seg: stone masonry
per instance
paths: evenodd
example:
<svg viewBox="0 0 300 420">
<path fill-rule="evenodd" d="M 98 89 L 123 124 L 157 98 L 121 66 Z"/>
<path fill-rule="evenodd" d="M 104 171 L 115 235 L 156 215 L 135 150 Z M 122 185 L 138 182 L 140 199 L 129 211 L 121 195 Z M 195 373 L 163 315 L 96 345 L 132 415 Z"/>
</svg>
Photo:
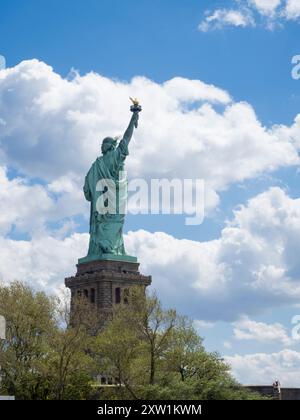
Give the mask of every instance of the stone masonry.
<svg viewBox="0 0 300 420">
<path fill-rule="evenodd" d="M 145 276 L 139 273 L 139 263 L 135 262 L 108 260 L 97 260 L 89 262 L 77 264 L 77 271 L 76 275 L 65 279 L 65 284 L 71 291 L 71 312 L 74 305 L 74 299 L 78 296 L 85 296 L 91 304 L 94 304 L 99 311 L 100 314 L 107 315 L 111 312 L 114 304 L 118 304 L 122 302 L 126 303 L 128 290 L 132 286 L 141 286 L 145 288 L 151 284 L 151 276 Z"/>
</svg>

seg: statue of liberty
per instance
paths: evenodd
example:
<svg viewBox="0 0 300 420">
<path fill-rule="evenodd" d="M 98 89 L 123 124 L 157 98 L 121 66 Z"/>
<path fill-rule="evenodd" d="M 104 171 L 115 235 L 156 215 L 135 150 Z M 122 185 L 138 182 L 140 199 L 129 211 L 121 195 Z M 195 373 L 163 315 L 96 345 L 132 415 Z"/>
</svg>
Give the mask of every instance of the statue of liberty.
<svg viewBox="0 0 300 420">
<path fill-rule="evenodd" d="M 136 261 L 135 257 L 128 256 L 125 251 L 123 239 L 123 229 L 127 196 L 127 181 L 125 176 L 124 167 L 125 160 L 129 153 L 128 146 L 133 134 L 134 128 L 137 128 L 139 116 L 141 108 L 137 100 L 132 100 L 133 104 L 130 109 L 133 113 L 129 125 L 124 134 L 122 139 L 118 142 L 118 138 L 106 137 L 102 142 L 101 150 L 103 155 L 98 157 L 92 165 L 85 178 L 85 183 L 83 189 L 85 197 L 91 204 L 90 211 L 90 236 L 88 253 L 87 257 L 79 259 L 79 263 L 87 262 L 98 259 L 112 259 L 119 260 Z"/>
</svg>

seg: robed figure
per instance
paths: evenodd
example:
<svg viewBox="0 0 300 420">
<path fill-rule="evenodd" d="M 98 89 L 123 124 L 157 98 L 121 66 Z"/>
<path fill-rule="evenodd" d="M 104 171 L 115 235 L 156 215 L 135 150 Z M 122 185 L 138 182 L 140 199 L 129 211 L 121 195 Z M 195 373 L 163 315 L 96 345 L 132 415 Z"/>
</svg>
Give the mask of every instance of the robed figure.
<svg viewBox="0 0 300 420">
<path fill-rule="evenodd" d="M 101 148 L 102 156 L 98 157 L 92 165 L 85 178 L 84 191 L 85 198 L 91 202 L 90 215 L 90 237 L 88 255 L 85 259 L 104 258 L 108 256 L 126 256 L 123 239 L 123 228 L 125 217 L 125 213 L 127 194 L 127 182 L 124 169 L 125 160 L 129 153 L 128 146 L 133 134 L 134 129 L 137 125 L 139 116 L 138 111 L 134 111 L 128 127 L 118 144 L 118 138 L 107 137 L 103 140 Z"/>
</svg>

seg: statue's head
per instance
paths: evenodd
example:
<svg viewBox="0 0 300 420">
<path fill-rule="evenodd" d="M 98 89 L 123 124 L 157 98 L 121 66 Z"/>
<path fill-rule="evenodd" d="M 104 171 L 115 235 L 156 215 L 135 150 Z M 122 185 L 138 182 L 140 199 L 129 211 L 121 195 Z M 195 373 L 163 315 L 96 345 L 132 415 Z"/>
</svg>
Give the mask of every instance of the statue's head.
<svg viewBox="0 0 300 420">
<path fill-rule="evenodd" d="M 113 138 L 111 137 L 107 137 L 102 141 L 101 150 L 103 155 L 106 153 L 110 150 L 114 150 L 116 146 L 118 139 L 118 137 Z"/>
</svg>

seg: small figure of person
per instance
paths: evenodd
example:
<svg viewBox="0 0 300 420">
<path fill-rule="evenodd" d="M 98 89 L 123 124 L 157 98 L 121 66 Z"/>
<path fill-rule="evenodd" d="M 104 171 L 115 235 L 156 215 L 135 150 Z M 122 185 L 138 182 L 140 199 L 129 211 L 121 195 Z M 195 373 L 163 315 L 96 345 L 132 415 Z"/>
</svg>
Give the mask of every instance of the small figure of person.
<svg viewBox="0 0 300 420">
<path fill-rule="evenodd" d="M 274 399 L 282 400 L 281 399 L 281 385 L 279 381 L 280 380 L 275 380 L 273 383 L 273 391 Z"/>
</svg>

